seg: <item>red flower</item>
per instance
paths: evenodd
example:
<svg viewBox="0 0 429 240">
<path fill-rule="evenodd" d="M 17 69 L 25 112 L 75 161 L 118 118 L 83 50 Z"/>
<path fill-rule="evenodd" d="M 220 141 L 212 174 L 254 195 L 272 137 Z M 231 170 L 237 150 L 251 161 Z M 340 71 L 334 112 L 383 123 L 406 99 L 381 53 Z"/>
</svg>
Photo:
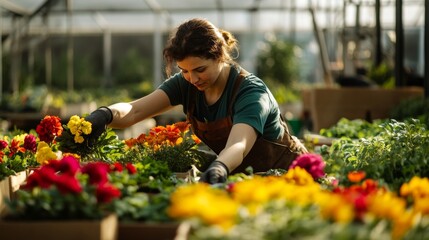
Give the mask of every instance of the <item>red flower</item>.
<svg viewBox="0 0 429 240">
<path fill-rule="evenodd" d="M 34 170 L 34 172 L 27 177 L 26 184 L 22 187 L 27 189 L 31 189 L 38 186 L 42 188 L 48 188 L 57 181 L 58 177 L 55 170 L 51 167 L 46 166 L 42 166 L 41 168 Z"/>
<path fill-rule="evenodd" d="M 130 174 L 134 174 L 137 173 L 137 169 L 136 168 L 133 164 L 129 163 L 127 163 L 126 166 L 127 169 Z"/>
<path fill-rule="evenodd" d="M 61 162 L 59 161 L 61 160 L 52 159 L 47 161 L 49 162 L 43 166 L 45 167 L 49 167 L 55 170 L 55 171 L 59 171 Z"/>
<path fill-rule="evenodd" d="M 303 154 L 297 157 L 292 163 L 288 169 L 292 169 L 298 166 L 304 169 L 309 173 L 310 173 L 315 180 L 324 176 L 325 174 L 324 169 L 325 165 L 324 161 L 320 155 L 311 153 L 306 153 L 308 154 Z"/>
<path fill-rule="evenodd" d="M 59 176 L 56 182 L 56 185 L 59 191 L 64 194 L 70 193 L 72 194 L 76 194 L 81 193 L 83 189 L 82 188 L 78 180 L 73 176 L 66 174 Z"/>
<path fill-rule="evenodd" d="M 59 170 L 63 173 L 71 176 L 75 176 L 75 175 L 80 169 L 80 165 L 78 161 L 75 157 L 71 156 L 67 156 L 63 157 L 59 164 L 58 169 Z"/>
<path fill-rule="evenodd" d="M 61 136 L 63 129 L 60 118 L 56 116 L 45 116 L 36 128 L 36 131 L 39 136 L 39 140 L 49 143 L 53 142 L 56 137 Z"/>
<path fill-rule="evenodd" d="M 92 162 L 87 164 L 82 168 L 82 172 L 89 175 L 89 180 L 91 184 L 103 184 L 107 182 L 108 180 L 108 174 L 109 168 L 108 164 L 101 162 Z"/>
<path fill-rule="evenodd" d="M 112 167 L 112 171 L 122 172 L 123 170 L 123 165 L 120 163 L 117 162 L 113 164 Z"/>
<path fill-rule="evenodd" d="M 121 195 L 121 191 L 112 185 L 108 184 L 101 184 L 103 185 L 98 185 L 96 192 L 97 201 L 100 203 L 107 203 L 111 202 L 114 198 L 119 198 Z"/>
<path fill-rule="evenodd" d="M 30 134 L 29 134 L 25 136 L 24 141 L 24 148 L 29 151 L 34 152 L 36 152 L 37 148 L 37 146 L 36 137 L 34 135 Z"/>
</svg>

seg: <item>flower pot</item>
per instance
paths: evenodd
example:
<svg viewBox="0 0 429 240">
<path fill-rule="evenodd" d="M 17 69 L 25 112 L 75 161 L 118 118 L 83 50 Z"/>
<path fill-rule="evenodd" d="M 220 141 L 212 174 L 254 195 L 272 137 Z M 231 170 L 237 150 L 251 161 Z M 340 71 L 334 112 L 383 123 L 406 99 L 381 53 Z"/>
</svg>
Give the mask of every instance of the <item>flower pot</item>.
<svg viewBox="0 0 429 240">
<path fill-rule="evenodd" d="M 81 240 L 113 240 L 117 239 L 117 224 L 118 222 L 116 214 L 111 214 L 100 220 L 36 220 L 32 221 L 28 220 L 12 220 L 4 219 L 0 221 L 0 232 L 3 239 L 25 240 L 32 239 L 44 239 Z"/>
<path fill-rule="evenodd" d="M 118 225 L 118 240 L 133 240 L 146 239 L 169 240 L 184 240 L 188 239 L 190 228 L 190 224 L 185 222 L 179 223 L 156 223 L 134 222 L 120 222 Z"/>
<path fill-rule="evenodd" d="M 192 166 L 191 169 L 185 172 L 175 172 L 173 173 L 175 177 L 179 179 L 183 179 L 185 182 L 190 183 L 194 182 L 199 180 L 199 179 L 198 175 L 199 171 L 195 166 Z"/>
</svg>

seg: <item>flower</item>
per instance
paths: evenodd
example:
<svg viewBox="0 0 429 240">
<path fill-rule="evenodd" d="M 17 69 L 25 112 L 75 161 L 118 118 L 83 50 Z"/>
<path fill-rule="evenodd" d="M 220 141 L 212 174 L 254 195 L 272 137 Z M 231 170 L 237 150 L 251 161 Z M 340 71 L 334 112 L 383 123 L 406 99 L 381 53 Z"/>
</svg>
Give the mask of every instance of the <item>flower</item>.
<svg viewBox="0 0 429 240">
<path fill-rule="evenodd" d="M 76 154 L 80 156 L 81 160 L 86 161 L 90 161 L 95 159 L 109 162 L 113 162 L 124 156 L 124 142 L 118 139 L 118 136 L 109 128 L 104 131 L 98 138 L 91 137 L 92 127 L 92 123 L 85 120 L 85 118 L 74 115 L 69 120 L 67 124 L 63 125 L 63 132 L 57 139 L 58 145 L 58 149 L 67 154 Z"/>
<path fill-rule="evenodd" d="M 113 202 L 121 198 L 121 191 L 109 181 L 108 171 L 108 166 L 104 163 L 97 162 L 81 163 L 73 156 L 66 156 L 58 160 L 50 160 L 30 174 L 26 182 L 18 192 L 16 197 L 10 201 L 11 217 L 33 219 L 91 219 L 100 218 L 109 212 L 114 211 Z"/>
<path fill-rule="evenodd" d="M 37 126 L 36 131 L 38 135 L 40 140 L 45 142 L 48 143 L 52 143 L 57 138 L 55 137 L 61 136 L 62 132 L 63 132 L 63 128 L 61 124 L 61 120 L 60 118 L 56 116 L 52 116 L 48 115 L 49 116 L 45 116 Z"/>
<path fill-rule="evenodd" d="M 47 164 L 49 160 L 55 160 L 57 159 L 57 155 L 55 154 L 51 148 L 46 142 L 42 141 L 40 142 L 39 142 L 37 147 L 37 151 L 35 155 L 37 161 L 40 165 Z"/>
<path fill-rule="evenodd" d="M 77 143 L 82 143 L 84 142 L 84 138 L 81 134 L 88 135 L 92 132 L 92 124 L 84 119 L 76 115 L 75 115 L 73 116 L 72 116 L 67 124 L 67 126 L 70 130 L 71 134 L 75 135 L 74 136 L 74 141 Z"/>
<path fill-rule="evenodd" d="M 324 170 L 325 164 L 322 157 L 320 155 L 312 153 L 307 153 L 299 156 L 293 161 L 289 168 L 290 169 L 292 169 L 298 166 L 304 169 L 309 173 L 310 173 L 315 180 L 322 178 L 325 174 Z"/>
<path fill-rule="evenodd" d="M 35 153 L 36 151 L 36 138 L 33 134 L 29 133 L 24 133 L 11 136 L 4 136 L 3 139 L 0 139 L 0 180 L 4 178 L 17 173 L 25 170 L 30 167 L 38 165 L 36 161 Z"/>
<path fill-rule="evenodd" d="M 181 186 L 171 195 L 171 204 L 167 211 L 172 218 L 182 219 L 196 217 L 200 218 L 205 224 L 209 224 L 216 225 L 225 230 L 230 229 L 235 223 L 238 212 L 239 204 L 228 196 L 225 192 L 218 189 L 211 188 L 208 184 L 198 183 L 193 185 Z"/>
<path fill-rule="evenodd" d="M 349 181 L 353 183 L 357 183 L 361 181 L 361 180 L 365 178 L 366 174 L 364 171 L 352 171 L 348 173 L 347 177 Z"/>
<path fill-rule="evenodd" d="M 195 135 L 190 133 L 190 124 L 185 121 L 163 126 L 157 126 L 150 129 L 148 133 L 144 133 L 136 138 L 127 139 L 125 142 L 130 153 L 134 153 L 134 158 L 142 158 L 147 157 L 166 162 L 171 171 L 176 172 L 185 172 L 192 168 L 190 166 L 202 167 L 206 165 L 204 155 L 202 152 L 198 151 L 198 144 L 202 142 Z"/>
</svg>

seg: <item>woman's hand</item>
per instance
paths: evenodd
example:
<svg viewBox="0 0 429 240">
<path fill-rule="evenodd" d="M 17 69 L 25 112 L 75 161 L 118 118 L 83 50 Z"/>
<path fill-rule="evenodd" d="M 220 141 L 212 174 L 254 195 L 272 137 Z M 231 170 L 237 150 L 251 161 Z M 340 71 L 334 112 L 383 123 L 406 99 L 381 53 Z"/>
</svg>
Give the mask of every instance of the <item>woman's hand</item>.
<svg viewBox="0 0 429 240">
<path fill-rule="evenodd" d="M 84 119 L 87 121 L 92 123 L 92 130 L 89 136 L 93 141 L 97 140 L 100 135 L 106 130 L 107 125 L 111 122 L 112 122 L 113 116 L 112 111 L 107 107 L 103 106 L 94 111 Z"/>
<path fill-rule="evenodd" d="M 211 184 L 222 183 L 226 182 L 229 173 L 229 169 L 228 168 L 223 162 L 216 160 L 211 163 L 211 164 L 208 168 L 202 175 L 200 179 L 201 182 L 205 182 Z"/>
</svg>

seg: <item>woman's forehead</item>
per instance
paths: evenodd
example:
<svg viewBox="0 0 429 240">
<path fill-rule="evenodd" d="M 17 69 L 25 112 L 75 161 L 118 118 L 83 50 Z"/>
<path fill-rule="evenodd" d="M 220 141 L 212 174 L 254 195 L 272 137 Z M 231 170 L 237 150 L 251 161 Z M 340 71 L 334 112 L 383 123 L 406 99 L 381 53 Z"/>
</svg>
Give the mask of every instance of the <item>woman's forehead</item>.
<svg viewBox="0 0 429 240">
<path fill-rule="evenodd" d="M 202 67 L 210 65 L 214 62 L 212 61 L 214 60 L 197 57 L 189 56 L 191 57 L 186 57 L 185 59 L 176 62 L 178 67 L 183 70 L 188 70 L 188 71 L 196 69 Z"/>
</svg>

